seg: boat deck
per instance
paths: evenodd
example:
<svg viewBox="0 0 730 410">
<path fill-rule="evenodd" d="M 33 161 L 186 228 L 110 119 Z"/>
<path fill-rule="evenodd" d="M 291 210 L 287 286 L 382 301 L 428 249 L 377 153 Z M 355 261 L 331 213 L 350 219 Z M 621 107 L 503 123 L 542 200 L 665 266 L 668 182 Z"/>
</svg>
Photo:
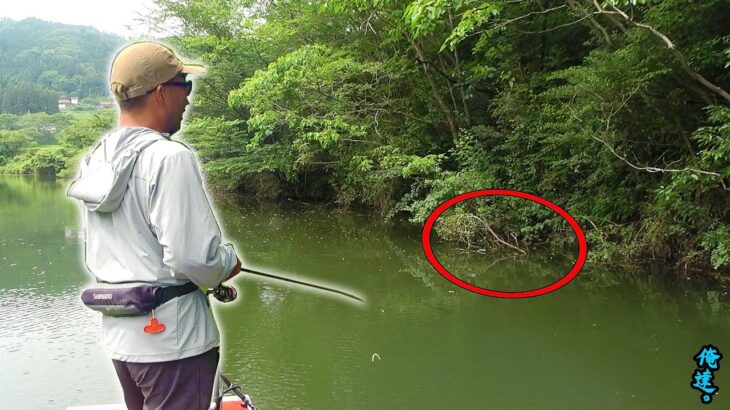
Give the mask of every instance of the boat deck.
<svg viewBox="0 0 730 410">
<path fill-rule="evenodd" d="M 107 404 L 103 405 L 80 406 L 72 407 L 68 407 L 67 410 L 127 410 L 126 406 L 121 404 Z M 234 396 L 224 396 L 221 410 L 239 410 L 246 409 L 246 406 L 243 405 L 238 397 Z"/>
</svg>

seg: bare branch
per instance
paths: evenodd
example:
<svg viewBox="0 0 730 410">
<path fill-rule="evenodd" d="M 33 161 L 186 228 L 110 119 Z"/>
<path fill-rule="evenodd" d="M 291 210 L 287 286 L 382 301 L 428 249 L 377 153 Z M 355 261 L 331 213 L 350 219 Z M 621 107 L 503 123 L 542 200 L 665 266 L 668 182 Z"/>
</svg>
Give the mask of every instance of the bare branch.
<svg viewBox="0 0 730 410">
<path fill-rule="evenodd" d="M 616 6 L 611 6 L 611 10 L 606 10 L 599 4 L 597 0 L 594 0 L 594 4 L 600 13 L 608 16 L 612 14 L 621 16 L 626 22 L 633 26 L 647 30 L 663 41 L 687 74 L 699 82 L 704 86 L 715 93 L 723 97 L 726 101 L 730 102 L 730 94 L 726 91 L 708 80 L 698 72 L 691 68 L 685 56 L 677 49 L 675 45 L 667 36 L 648 24 L 637 22 L 632 17 L 628 15 Z"/>
<path fill-rule="evenodd" d="M 566 7 L 566 5 L 558 6 L 540 11 L 536 11 L 530 12 L 524 15 L 511 19 L 507 20 L 504 22 L 492 28 L 497 29 L 505 26 L 512 23 L 534 15 L 541 14 L 546 14 Z"/>
<path fill-rule="evenodd" d="M 590 13 L 586 10 L 579 4 L 577 0 L 569 0 L 572 9 L 578 13 L 588 18 L 592 26 L 601 32 L 607 45 L 612 48 L 613 44 L 612 41 L 607 31 L 593 16 L 594 13 Z"/>
<path fill-rule="evenodd" d="M 340 161 L 309 161 L 311 162 L 306 162 L 305 165 L 322 166 L 327 166 L 340 163 Z"/>
<path fill-rule="evenodd" d="M 505 241 L 495 233 L 487 222 L 480 218 L 476 215 L 472 214 L 467 214 L 467 217 L 471 217 L 477 220 L 483 224 L 485 229 L 493 236 L 495 240 L 503 245 L 515 250 L 523 254 L 527 254 L 527 252 L 522 249 L 511 244 Z"/>
<path fill-rule="evenodd" d="M 530 12 L 524 15 L 511 19 L 505 21 L 492 27 L 483 30 L 479 30 L 467 35 L 466 38 L 480 35 L 484 33 L 488 30 L 494 30 L 505 27 L 505 26 L 533 15 L 546 14 L 566 7 L 566 5 L 562 5 L 540 11 Z"/>
<path fill-rule="evenodd" d="M 656 167 L 635 165 L 619 154 L 604 140 L 594 135 L 590 136 L 595 140 L 600 142 L 609 149 L 610 152 L 615 156 L 620 159 L 632 168 L 652 173 L 684 173 L 688 172 L 693 173 L 713 176 L 718 178 L 724 190 L 729 191 L 730 190 L 725 183 L 721 174 L 715 172 L 705 171 L 687 167 L 681 169 L 665 168 L 660 168 Z"/>
<path fill-rule="evenodd" d="M 634 169 L 651 173 L 691 173 L 712 176 L 718 178 L 723 189 L 727 191 L 730 190 L 724 181 L 722 175 L 716 172 L 706 171 L 688 167 L 682 168 L 662 168 L 650 166 L 636 165 L 617 153 L 613 147 L 603 139 L 595 136 L 593 130 L 588 129 L 591 138 L 601 143 L 616 157 Z M 638 85 L 624 98 L 621 103 L 617 108 L 610 110 L 605 120 L 605 127 L 602 135 L 609 135 L 612 118 L 626 106 L 628 102 L 638 91 L 640 87 Z M 573 112 L 573 110 L 569 108 L 571 116 L 580 123 L 584 122 Z M 669 163 L 670 166 L 677 161 Z"/>
<path fill-rule="evenodd" d="M 345 138 L 339 138 L 339 141 L 351 142 L 356 143 L 362 143 L 376 145 L 382 145 L 376 142 L 364 140 L 360 140 Z"/>
<path fill-rule="evenodd" d="M 612 16 L 613 12 L 606 11 L 606 10 L 601 7 L 597 0 L 593 0 L 593 2 L 596 8 L 600 14 L 604 14 L 609 20 L 623 32 L 627 31 L 626 27 L 619 21 Z"/>
<path fill-rule="evenodd" d="M 587 15 L 576 20 L 571 22 L 558 25 L 559 26 L 552 27 L 548 29 L 536 31 L 527 31 L 517 30 L 518 32 L 526 34 L 539 34 L 549 32 L 565 27 L 577 24 L 584 20 L 588 18 L 590 18 L 590 14 Z"/>
</svg>

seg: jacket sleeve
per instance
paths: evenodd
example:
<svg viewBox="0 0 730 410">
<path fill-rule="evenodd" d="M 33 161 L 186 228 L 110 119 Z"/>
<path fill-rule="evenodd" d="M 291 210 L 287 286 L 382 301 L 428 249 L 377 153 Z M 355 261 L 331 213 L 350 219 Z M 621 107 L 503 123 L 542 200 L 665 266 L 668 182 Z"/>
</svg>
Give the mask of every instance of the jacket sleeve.
<svg viewBox="0 0 730 410">
<path fill-rule="evenodd" d="M 200 172 L 194 154 L 187 150 L 181 150 L 164 158 L 151 188 L 149 206 L 151 226 L 163 250 L 163 262 L 172 269 L 174 276 L 182 276 L 201 286 L 213 287 L 219 284 L 235 266 L 237 257 L 232 244 L 221 244 L 221 234 L 204 189 Z"/>
</svg>

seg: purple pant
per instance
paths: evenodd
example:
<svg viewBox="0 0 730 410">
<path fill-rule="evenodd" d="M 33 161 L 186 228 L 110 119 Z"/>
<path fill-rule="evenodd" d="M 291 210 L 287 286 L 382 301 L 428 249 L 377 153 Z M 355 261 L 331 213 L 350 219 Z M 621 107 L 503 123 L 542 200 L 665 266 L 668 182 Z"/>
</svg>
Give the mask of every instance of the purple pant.
<svg viewBox="0 0 730 410">
<path fill-rule="evenodd" d="M 125 402 L 128 410 L 165 410 L 172 409 L 207 410 L 210 405 L 216 370 L 219 359 L 219 348 L 216 347 L 200 355 L 178 360 L 153 363 L 135 363 L 112 360 L 123 390 Z"/>
</svg>

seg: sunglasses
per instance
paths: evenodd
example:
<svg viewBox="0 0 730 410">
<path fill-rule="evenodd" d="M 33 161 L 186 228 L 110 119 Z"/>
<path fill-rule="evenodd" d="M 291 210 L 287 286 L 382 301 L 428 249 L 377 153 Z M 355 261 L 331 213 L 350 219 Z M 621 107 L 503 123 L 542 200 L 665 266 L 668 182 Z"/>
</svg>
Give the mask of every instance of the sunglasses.
<svg viewBox="0 0 730 410">
<path fill-rule="evenodd" d="M 180 86 L 185 87 L 186 93 L 189 96 L 191 93 L 193 86 L 193 85 L 192 81 L 188 80 L 189 81 L 171 81 L 161 84 L 162 85 L 169 85 Z"/>
</svg>

